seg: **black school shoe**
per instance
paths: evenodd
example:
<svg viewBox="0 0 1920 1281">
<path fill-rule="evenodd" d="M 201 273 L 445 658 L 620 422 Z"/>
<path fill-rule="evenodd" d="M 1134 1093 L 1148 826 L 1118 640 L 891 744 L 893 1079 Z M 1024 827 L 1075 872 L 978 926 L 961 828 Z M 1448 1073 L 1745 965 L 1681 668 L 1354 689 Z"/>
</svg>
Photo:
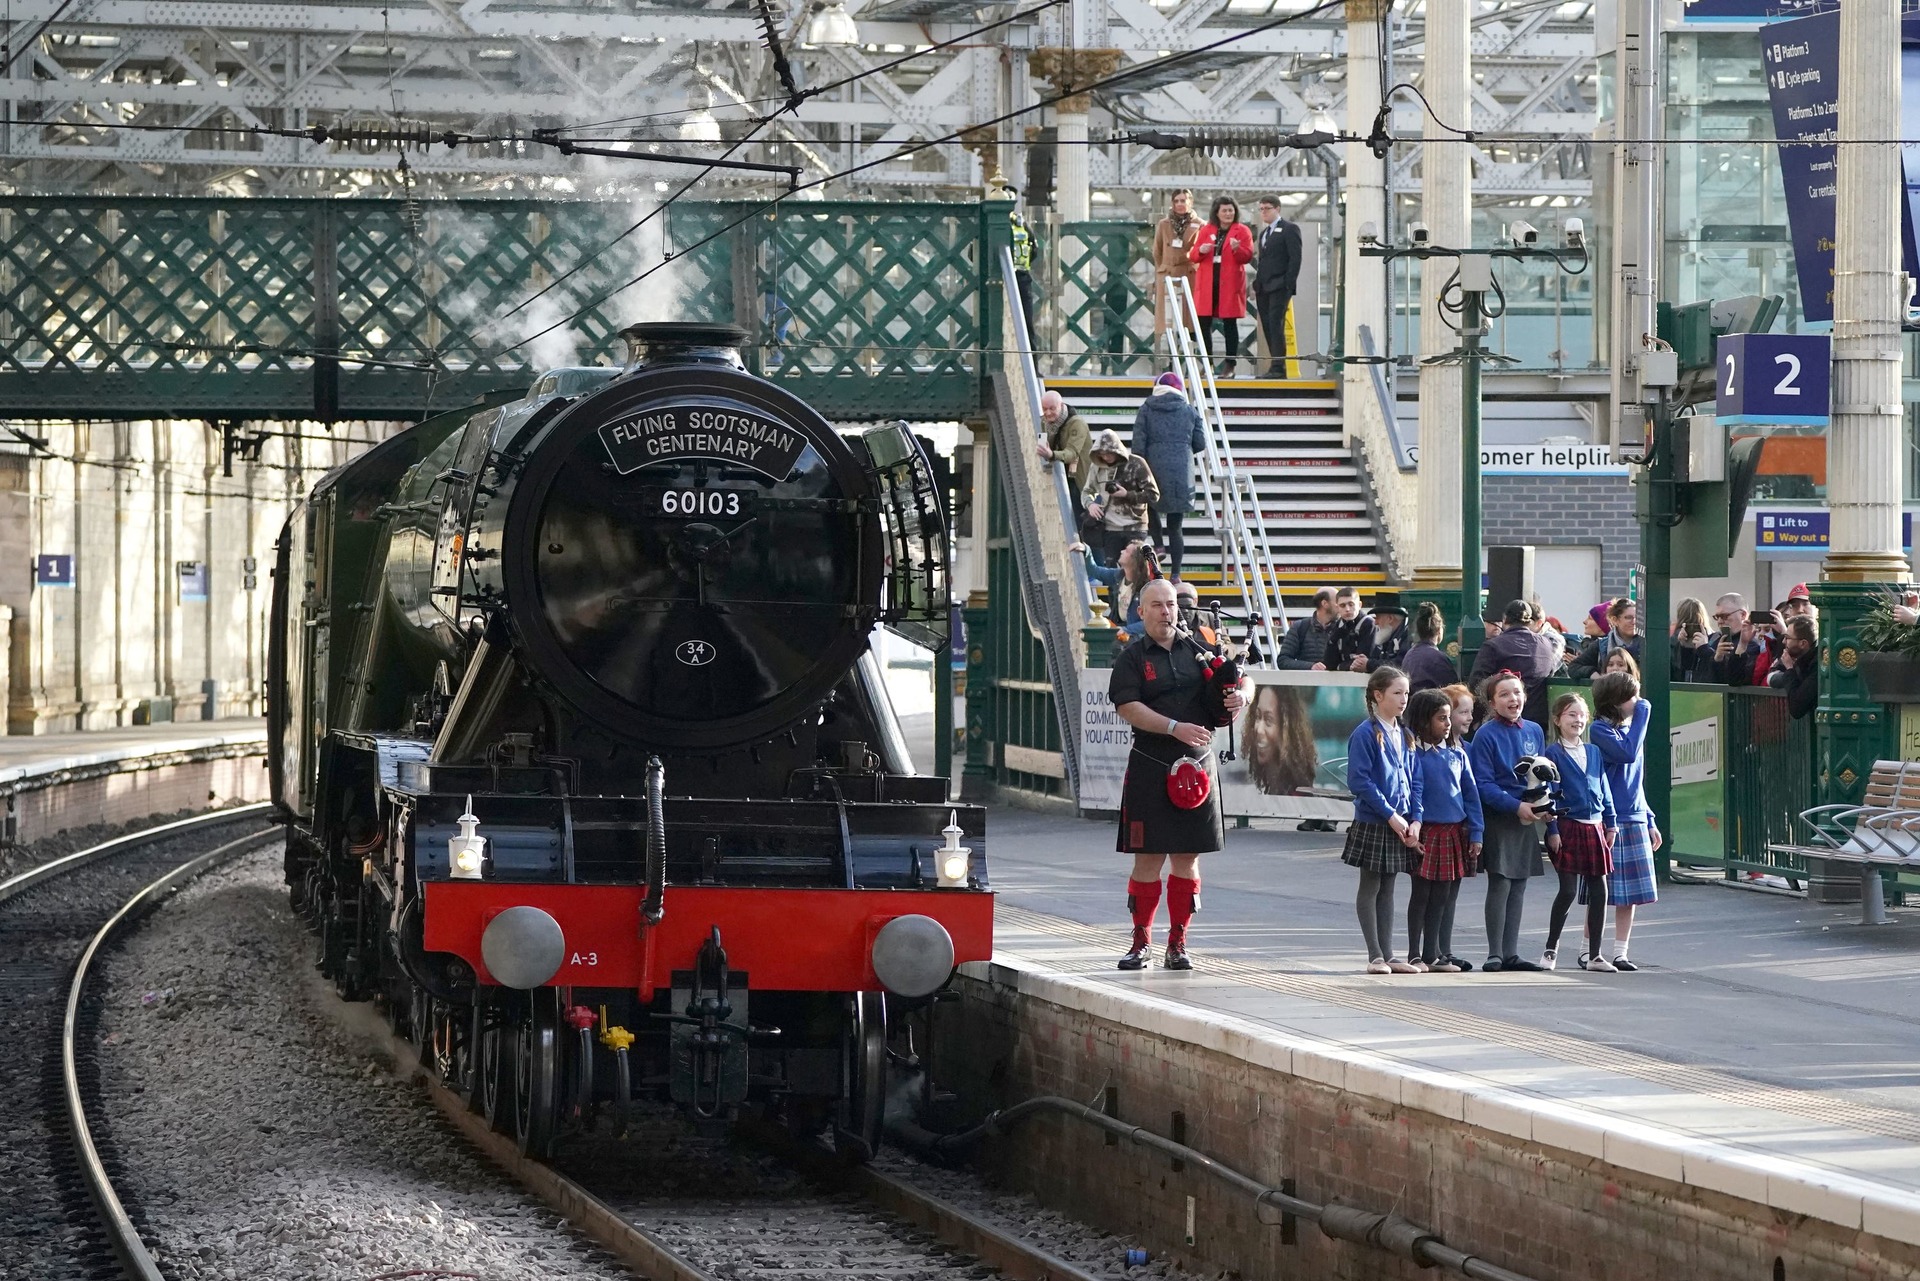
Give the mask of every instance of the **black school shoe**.
<svg viewBox="0 0 1920 1281">
<path fill-rule="evenodd" d="M 1517 956 L 1503 958 L 1501 967 L 1504 972 L 1543 972 L 1543 967 L 1536 963 L 1525 960 Z"/>
<path fill-rule="evenodd" d="M 1624 972 L 1635 972 L 1639 967 L 1631 962 L 1623 955 L 1612 959 L 1612 964 L 1617 971 Z"/>
<path fill-rule="evenodd" d="M 1448 956 L 1443 959 L 1455 965 L 1461 973 L 1470 972 L 1474 969 L 1473 964 L 1465 959 L 1454 956 Z"/>
<path fill-rule="evenodd" d="M 1503 967 L 1503 962 L 1501 958 L 1497 957 L 1489 957 L 1484 964 L 1483 969 L 1486 973 L 1496 973 L 1501 971 Z"/>
<path fill-rule="evenodd" d="M 1139 971 L 1146 967 L 1150 950 L 1147 945 L 1127 953 L 1117 963 L 1117 968 L 1122 971 Z"/>
</svg>

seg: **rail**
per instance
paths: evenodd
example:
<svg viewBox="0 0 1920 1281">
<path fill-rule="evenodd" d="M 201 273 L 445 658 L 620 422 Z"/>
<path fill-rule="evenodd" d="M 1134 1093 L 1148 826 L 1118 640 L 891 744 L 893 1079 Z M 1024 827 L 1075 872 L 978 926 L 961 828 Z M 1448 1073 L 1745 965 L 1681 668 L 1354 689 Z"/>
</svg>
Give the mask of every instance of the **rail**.
<svg viewBox="0 0 1920 1281">
<path fill-rule="evenodd" d="M 1237 468 L 1191 285 L 1184 277 L 1170 276 L 1166 282 L 1169 309 L 1177 322 L 1167 327 L 1174 361 L 1203 420 L 1205 445 L 1202 455 L 1203 483 L 1199 486 L 1206 515 L 1221 539 L 1223 584 L 1236 579 L 1251 634 L 1270 661 L 1279 653 L 1279 638 L 1288 620 L 1273 568 L 1275 562 L 1256 485 L 1251 476 Z"/>
<path fill-rule="evenodd" d="M 1010 247 L 1001 247 L 1000 273 L 1008 340 L 1002 347 L 1002 371 L 992 379 L 989 420 L 992 433 L 991 455 L 997 460 L 1027 625 L 1044 647 L 1067 782 L 1079 794 L 1079 671 L 1086 666 L 1085 641 L 1081 630 L 1091 615 L 1094 596 L 1083 565 L 1068 549 L 1077 526 L 1062 464 L 1042 466 L 1033 446 L 1043 436 L 1039 384 L 1031 340 L 1017 287 Z"/>
<path fill-rule="evenodd" d="M 1383 539 L 1386 564 L 1405 574 L 1405 555 L 1414 545 L 1417 527 L 1417 470 L 1401 435 L 1390 367 L 1379 357 L 1375 339 L 1369 327 L 1358 325 L 1362 367 L 1368 370 L 1366 395 L 1353 388 L 1353 369 L 1350 364 L 1345 382 L 1356 394 L 1343 395 L 1343 416 L 1349 441 L 1357 448 L 1359 465 L 1369 496 L 1371 513 Z"/>
<path fill-rule="evenodd" d="M 80 1173 L 126 1276 L 143 1281 L 163 1281 L 163 1276 L 120 1200 L 97 1147 L 86 1111 L 79 1070 L 81 1012 L 95 959 L 127 928 L 174 890 L 213 867 L 278 834 L 278 827 L 250 833 L 188 860 L 143 889 L 118 910 L 92 938 L 75 967 L 62 1022 L 60 1048 L 63 1097 Z M 200 827 L 227 823 L 251 815 L 266 818 L 270 807 L 256 804 L 153 827 L 59 859 L 0 885 L 0 897 L 11 897 L 20 891 L 104 858 Z"/>
</svg>

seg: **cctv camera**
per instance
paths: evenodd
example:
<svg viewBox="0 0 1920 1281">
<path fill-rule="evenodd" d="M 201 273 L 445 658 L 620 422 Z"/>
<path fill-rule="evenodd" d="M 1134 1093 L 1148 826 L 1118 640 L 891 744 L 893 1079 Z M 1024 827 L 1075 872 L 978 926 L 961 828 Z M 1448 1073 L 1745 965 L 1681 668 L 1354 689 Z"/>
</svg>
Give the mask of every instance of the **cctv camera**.
<svg viewBox="0 0 1920 1281">
<path fill-rule="evenodd" d="M 1363 244 L 1378 244 L 1380 240 L 1378 224 L 1370 221 L 1362 224 L 1359 229 L 1358 234 L 1359 241 Z"/>
<path fill-rule="evenodd" d="M 1409 242 L 1415 246 L 1425 246 L 1429 244 L 1431 235 L 1429 226 L 1423 222 L 1415 221 L 1410 224 L 1408 228 Z"/>
<path fill-rule="evenodd" d="M 1515 244 L 1526 246 L 1537 245 L 1539 238 L 1538 230 L 1531 224 L 1522 220 L 1516 220 L 1508 225 L 1508 238 Z"/>
<path fill-rule="evenodd" d="M 1563 233 L 1566 247 L 1571 250 L 1583 250 L 1585 246 L 1585 236 L 1583 220 L 1577 217 L 1568 217 L 1563 224 Z"/>
</svg>

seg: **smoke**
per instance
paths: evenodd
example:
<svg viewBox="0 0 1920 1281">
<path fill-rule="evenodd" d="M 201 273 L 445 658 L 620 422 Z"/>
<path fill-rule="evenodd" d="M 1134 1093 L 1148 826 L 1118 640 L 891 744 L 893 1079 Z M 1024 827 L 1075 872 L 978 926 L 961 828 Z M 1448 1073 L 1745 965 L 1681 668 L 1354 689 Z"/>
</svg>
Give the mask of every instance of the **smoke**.
<svg viewBox="0 0 1920 1281">
<path fill-rule="evenodd" d="M 595 198 L 552 202 L 535 214 L 518 204 L 501 204 L 496 213 L 479 204 L 432 209 L 432 254 L 444 283 L 434 301 L 451 328 L 437 344 L 449 364 L 458 366 L 499 354 L 500 363 L 536 370 L 587 363 L 605 346 L 605 337 L 633 323 L 679 319 L 685 314 L 687 287 L 681 262 L 667 260 L 663 218 L 657 201 L 632 197 L 631 176 L 612 167 L 620 162 L 587 157 L 576 189 Z M 528 261 L 520 241 L 539 241 L 543 222 L 546 245 Z M 512 275 L 476 270 L 497 261 L 513 263 Z M 613 237 L 644 218 L 646 225 L 612 245 Z"/>
</svg>

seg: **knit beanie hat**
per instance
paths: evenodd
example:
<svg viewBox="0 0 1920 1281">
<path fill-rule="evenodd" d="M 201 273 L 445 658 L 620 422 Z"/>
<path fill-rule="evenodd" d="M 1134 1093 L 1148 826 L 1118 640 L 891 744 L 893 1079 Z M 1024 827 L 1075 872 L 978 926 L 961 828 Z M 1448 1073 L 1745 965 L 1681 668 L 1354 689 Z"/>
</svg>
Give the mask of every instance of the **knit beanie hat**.
<svg viewBox="0 0 1920 1281">
<path fill-rule="evenodd" d="M 1604 632 L 1609 629 L 1608 611 L 1610 607 L 1610 602 L 1603 602 L 1590 607 L 1589 616 L 1597 628 Z"/>
<path fill-rule="evenodd" d="M 1172 370 L 1160 375 L 1156 381 L 1156 387 L 1168 387 L 1176 391 L 1184 391 L 1184 383 L 1180 375 Z"/>
</svg>

